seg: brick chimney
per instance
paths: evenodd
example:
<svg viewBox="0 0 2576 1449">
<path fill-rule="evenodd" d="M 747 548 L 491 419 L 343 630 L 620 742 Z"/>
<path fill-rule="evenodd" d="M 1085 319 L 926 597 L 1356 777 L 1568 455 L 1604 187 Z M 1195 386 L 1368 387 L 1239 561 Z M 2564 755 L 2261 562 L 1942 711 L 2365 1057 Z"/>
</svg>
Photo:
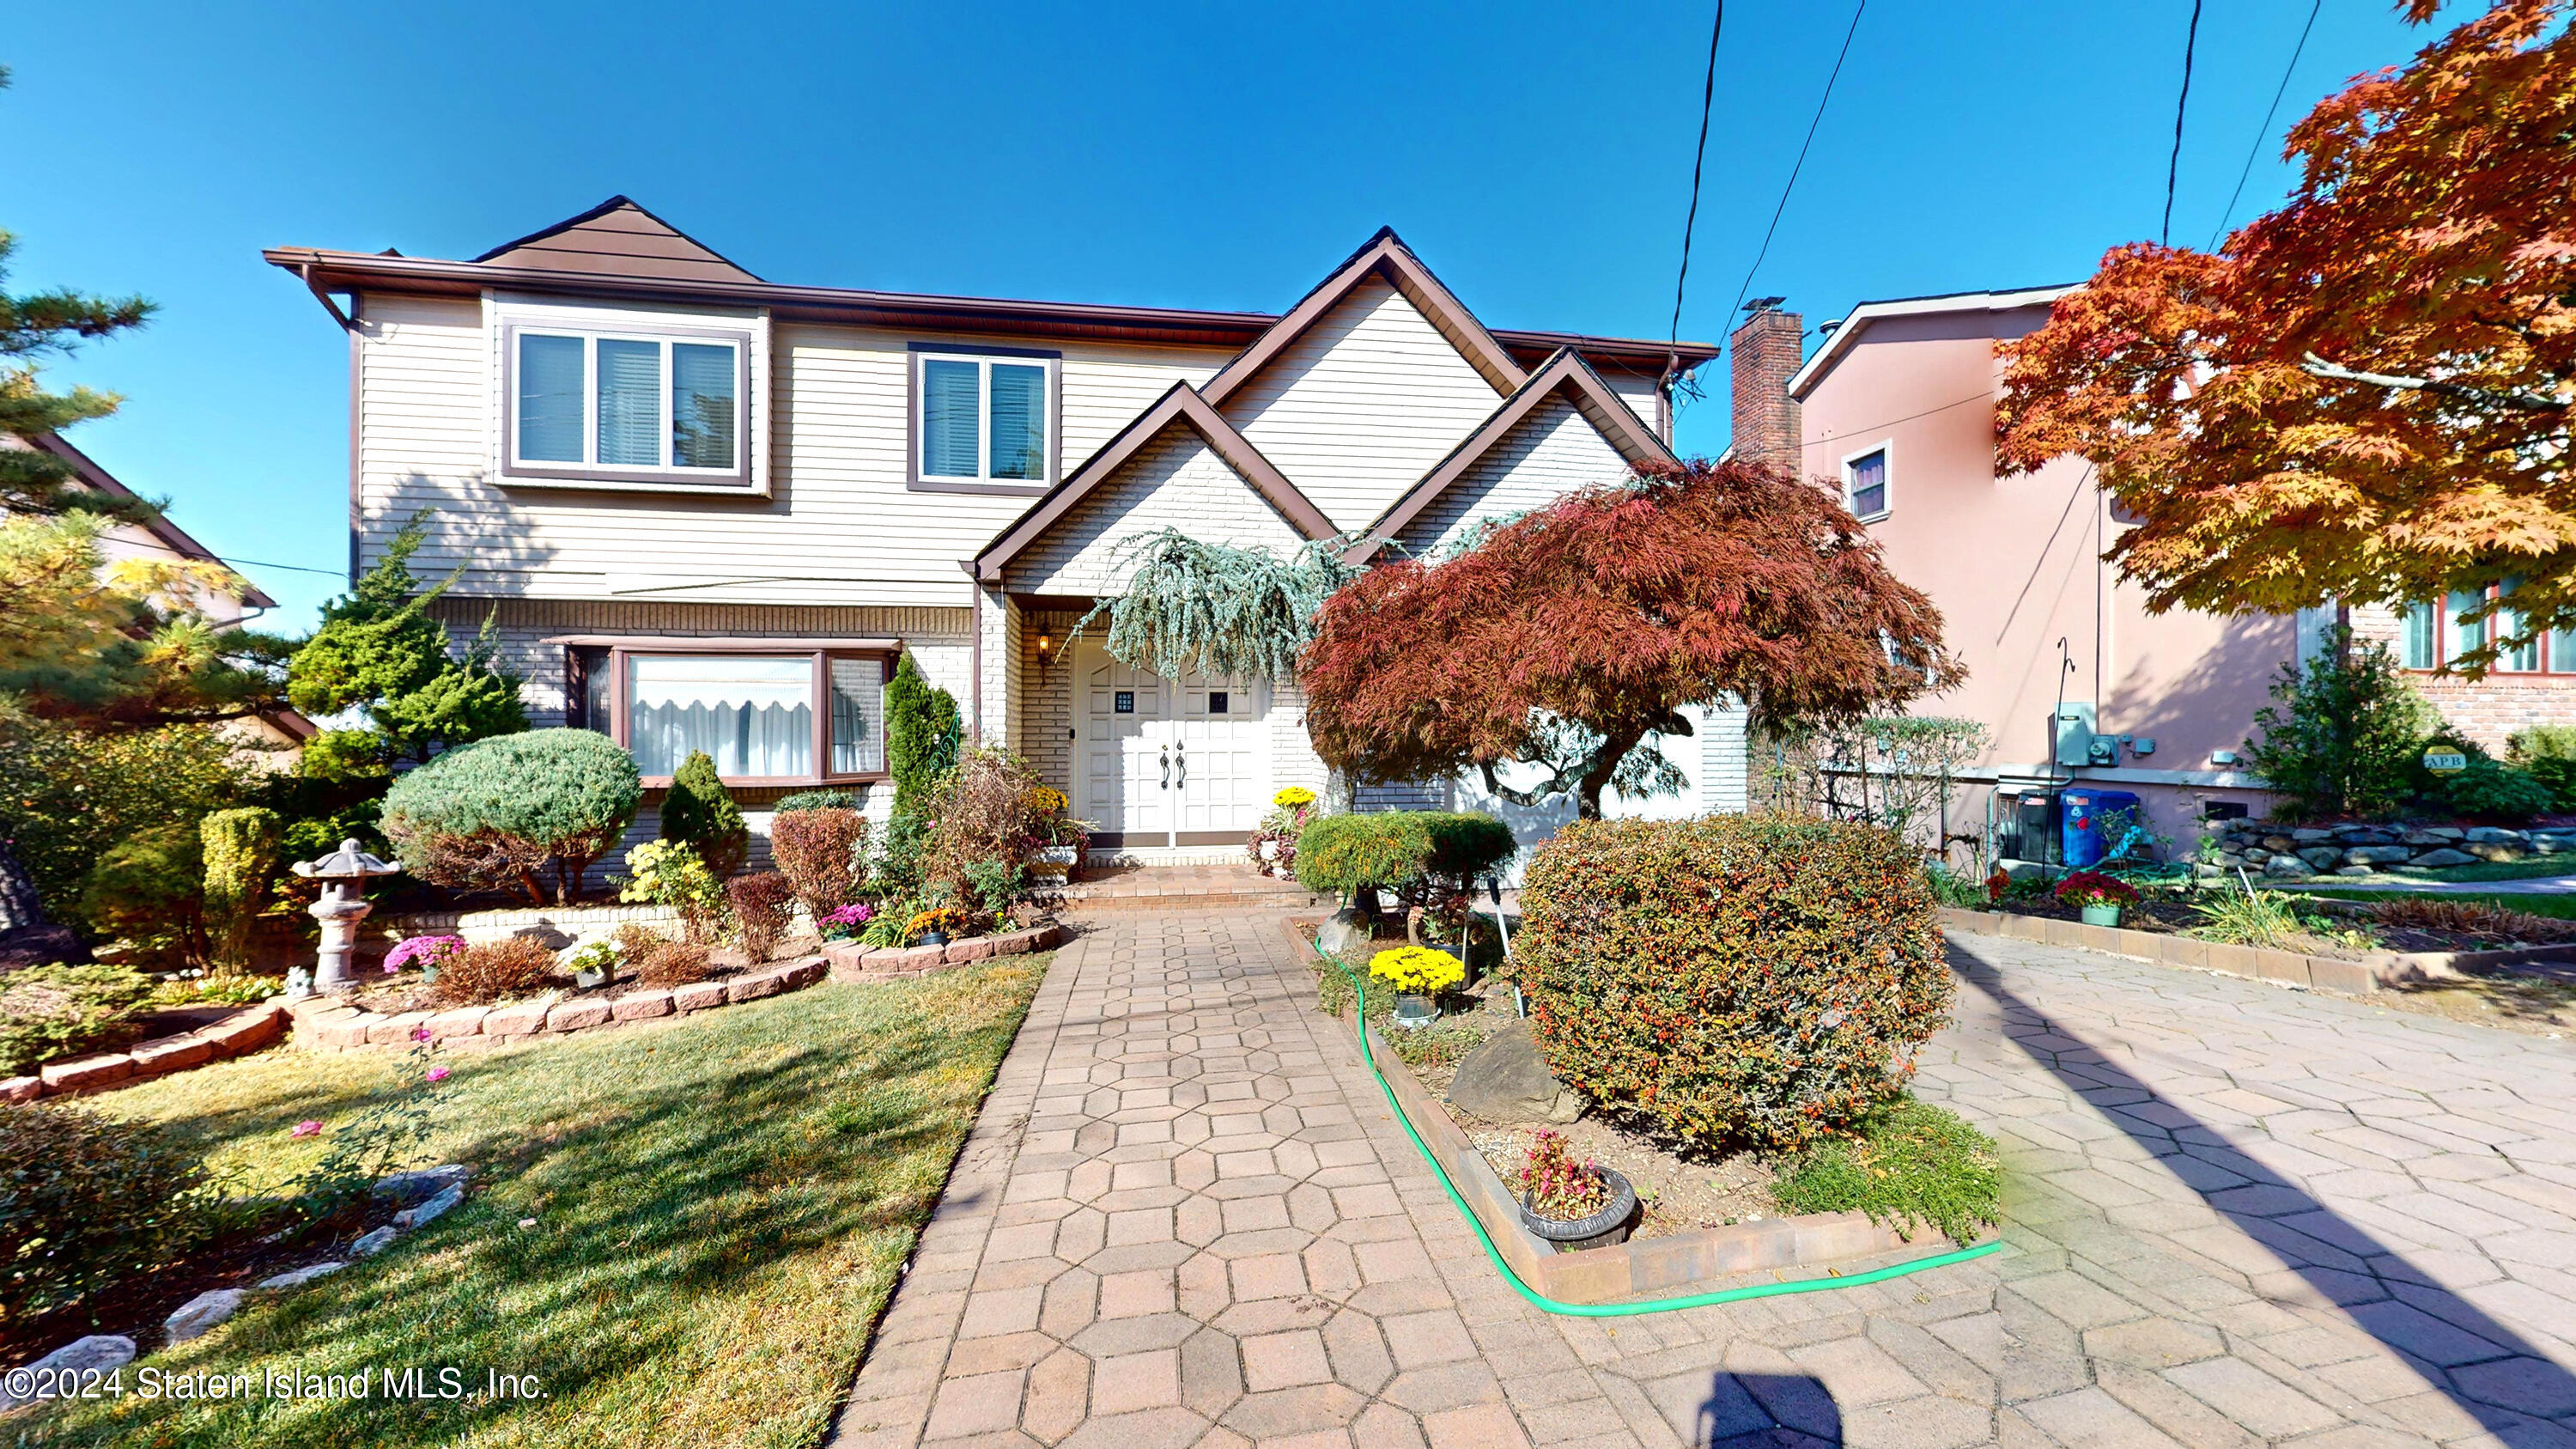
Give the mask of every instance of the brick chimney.
<svg viewBox="0 0 2576 1449">
<path fill-rule="evenodd" d="M 1732 430 L 1734 454 L 1745 461 L 1800 472 L 1801 462 L 1799 406 L 1788 395 L 1788 382 L 1803 362 L 1803 327 L 1801 314 L 1779 309 L 1784 298 L 1762 298 L 1749 305 L 1750 315 L 1730 335 Z"/>
</svg>

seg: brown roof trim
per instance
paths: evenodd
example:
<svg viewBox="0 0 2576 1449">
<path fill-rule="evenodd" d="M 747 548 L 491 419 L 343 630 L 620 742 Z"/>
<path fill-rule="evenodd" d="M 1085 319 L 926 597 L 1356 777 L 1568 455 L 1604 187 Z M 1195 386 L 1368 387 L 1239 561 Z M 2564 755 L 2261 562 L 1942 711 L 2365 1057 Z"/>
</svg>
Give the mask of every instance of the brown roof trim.
<svg viewBox="0 0 2576 1449">
<path fill-rule="evenodd" d="M 980 582 L 1000 581 L 1005 567 L 1080 501 L 1170 426 L 1182 422 L 1197 431 L 1207 444 L 1310 540 L 1330 539 L 1337 532 L 1322 512 L 1196 391 L 1183 382 L 1178 382 L 978 553 L 967 571 Z"/>
<path fill-rule="evenodd" d="M 1391 229 L 1382 227 L 1371 239 L 1199 390 L 1205 398 L 1219 408 L 1281 351 L 1316 324 L 1357 285 L 1373 276 L 1384 279 L 1411 302 L 1500 394 L 1508 394 L 1525 383 L 1527 374 L 1495 336 L 1429 271 Z"/>
<path fill-rule="evenodd" d="M 576 215 L 492 248 L 471 260 L 477 263 L 488 262 L 509 252 L 583 228 L 622 209 L 633 211 L 752 281 L 760 280 L 746 268 L 625 195 L 619 193 Z"/>
<path fill-rule="evenodd" d="M 529 290 L 572 296 L 769 309 L 782 319 L 1027 336 L 1056 336 L 1239 349 L 1254 343 L 1282 320 L 1276 314 L 900 293 L 769 283 L 606 275 L 310 248 L 271 248 L 262 252 L 266 261 L 297 275 L 318 292 L 367 290 L 475 297 L 488 288 Z M 1538 356 L 1571 344 L 1592 358 L 1659 375 L 1669 358 L 1682 370 L 1707 363 L 1720 354 L 1716 345 L 1501 329 L 1486 334 L 1507 348 Z"/>
<path fill-rule="evenodd" d="M 1504 439 L 1549 396 L 1569 392 L 1576 408 L 1631 464 L 1679 461 L 1669 447 L 1639 420 L 1578 353 L 1561 348 L 1418 483 L 1362 531 L 1359 541 L 1344 554 L 1346 563 L 1363 564 Z"/>
<path fill-rule="evenodd" d="M 224 566 L 246 585 L 242 600 L 246 606 L 265 609 L 277 607 L 276 601 L 258 588 L 247 576 L 230 566 L 162 515 L 157 515 L 141 525 L 164 545 L 184 558 Z M 25 439 L 31 446 L 52 454 L 70 464 L 85 485 L 118 498 L 135 499 L 138 495 L 57 433 L 39 433 Z"/>
</svg>

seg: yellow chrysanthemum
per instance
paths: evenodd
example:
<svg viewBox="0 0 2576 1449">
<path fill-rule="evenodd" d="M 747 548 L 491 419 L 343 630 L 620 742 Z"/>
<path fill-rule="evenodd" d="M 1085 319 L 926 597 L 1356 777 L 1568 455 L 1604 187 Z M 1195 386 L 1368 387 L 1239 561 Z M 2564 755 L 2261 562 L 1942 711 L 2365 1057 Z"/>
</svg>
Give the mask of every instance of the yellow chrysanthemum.
<svg viewBox="0 0 2576 1449">
<path fill-rule="evenodd" d="M 1384 981 L 1395 991 L 1410 994 L 1431 994 L 1459 984 L 1465 979 L 1465 966 L 1458 958 L 1443 951 L 1413 945 L 1381 951 L 1372 956 L 1369 967 L 1371 975 Z"/>
<path fill-rule="evenodd" d="M 1278 791 L 1273 798 L 1274 806 L 1286 808 L 1297 808 L 1313 803 L 1317 797 L 1313 790 L 1300 786 L 1289 786 Z"/>
</svg>

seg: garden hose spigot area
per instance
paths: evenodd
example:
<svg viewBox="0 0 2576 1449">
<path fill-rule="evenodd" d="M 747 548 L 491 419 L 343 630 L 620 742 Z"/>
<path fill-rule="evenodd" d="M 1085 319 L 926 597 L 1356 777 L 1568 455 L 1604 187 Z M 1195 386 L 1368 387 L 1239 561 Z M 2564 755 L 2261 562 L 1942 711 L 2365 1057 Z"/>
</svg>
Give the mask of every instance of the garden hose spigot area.
<svg viewBox="0 0 2576 1449">
<path fill-rule="evenodd" d="M 1308 937 L 1305 944 L 1352 986 L 1356 1004 L 1355 1031 L 1363 1062 L 1377 1083 L 1391 1113 L 1440 1184 L 1451 1205 L 1476 1236 L 1493 1267 L 1522 1298 L 1543 1311 L 1568 1317 L 1607 1318 L 1677 1311 L 1761 1298 L 1864 1286 L 1985 1257 L 2004 1250 L 2000 1237 L 1965 1248 L 1862 1272 L 1811 1279 L 1759 1283 L 1695 1294 L 1615 1303 L 1572 1303 L 1548 1296 L 1531 1287 L 1504 1257 L 1482 1219 L 1472 1208 L 1410 1118 L 1374 1055 L 1367 1025 L 1368 987 L 1364 978 Z"/>
</svg>

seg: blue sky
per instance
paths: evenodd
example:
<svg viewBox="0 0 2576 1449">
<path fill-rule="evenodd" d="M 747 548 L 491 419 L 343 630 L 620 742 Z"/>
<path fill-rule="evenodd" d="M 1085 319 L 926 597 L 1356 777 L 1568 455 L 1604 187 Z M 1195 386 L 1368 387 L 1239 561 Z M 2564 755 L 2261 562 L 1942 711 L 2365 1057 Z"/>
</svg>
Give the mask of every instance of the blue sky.
<svg viewBox="0 0 2576 1449">
<path fill-rule="evenodd" d="M 300 630 L 338 585 L 345 559 L 347 348 L 321 308 L 258 250 L 289 243 L 464 258 L 624 191 L 768 280 L 970 294 L 1277 310 L 1384 223 L 1393 225 L 1488 324 L 1661 337 L 1669 326 L 1710 17 L 1706 3 L 1221 6 L 858 4 L 265 4 L 96 0 L 21 11 L 0 48 L 16 86 L 0 95 L 0 139 L 20 164 L 0 224 L 20 237 L 11 290 L 57 285 L 153 297 L 163 310 L 147 331 L 90 348 L 50 375 L 122 392 L 125 411 L 69 435 L 133 487 L 172 499 L 175 519 L 282 601 L 275 623 Z M 1874 0 L 1751 295 L 1784 294 L 1813 324 L 1866 299 L 2074 280 L 2113 243 L 2157 234 L 2189 0 L 2068 4 Z M 1838 0 L 1739 0 L 1728 9 L 1683 335 L 1722 336 L 1853 11 Z M 2175 215 L 2176 239 L 2205 242 L 2224 207 L 2310 7 L 2301 0 L 2206 0 Z M 2277 134 L 2349 74 L 2401 61 L 2425 40 L 2375 0 L 2327 0 L 2236 214 L 2240 222 L 2284 193 Z M 1678 422 L 1684 451 L 1716 452 L 1727 435 L 1722 382 Z"/>
</svg>

